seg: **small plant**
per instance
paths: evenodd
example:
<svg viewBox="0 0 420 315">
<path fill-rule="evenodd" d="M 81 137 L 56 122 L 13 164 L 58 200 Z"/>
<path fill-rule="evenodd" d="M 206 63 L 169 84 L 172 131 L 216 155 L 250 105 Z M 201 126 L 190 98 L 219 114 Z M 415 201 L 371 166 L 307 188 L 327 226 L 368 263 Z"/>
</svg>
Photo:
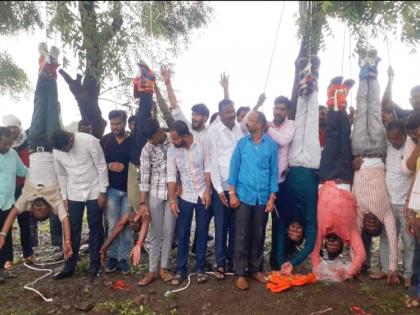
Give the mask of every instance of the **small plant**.
<svg viewBox="0 0 420 315">
<path fill-rule="evenodd" d="M 155 313 L 154 311 L 147 307 L 143 305 L 136 305 L 133 301 L 129 300 L 124 300 L 126 301 L 120 301 L 118 302 L 114 301 L 110 301 L 104 302 L 98 305 L 98 308 L 102 310 L 111 312 L 112 314 L 123 315 L 154 315 Z"/>
</svg>

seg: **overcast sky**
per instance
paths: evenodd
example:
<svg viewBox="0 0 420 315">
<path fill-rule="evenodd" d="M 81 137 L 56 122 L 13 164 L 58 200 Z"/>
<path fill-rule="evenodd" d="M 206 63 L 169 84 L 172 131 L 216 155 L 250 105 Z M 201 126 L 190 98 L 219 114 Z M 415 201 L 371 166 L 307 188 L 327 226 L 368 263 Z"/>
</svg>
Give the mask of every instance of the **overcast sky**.
<svg viewBox="0 0 420 315">
<path fill-rule="evenodd" d="M 210 108 L 211 113 L 217 111 L 217 105 L 224 95 L 218 82 L 221 71 L 230 74 L 230 94 L 237 106 L 254 106 L 259 95 L 263 90 L 282 6 L 282 2 L 214 2 L 214 18 L 209 26 L 194 33 L 191 44 L 174 61 L 175 66 L 174 71 L 173 84 L 182 107 L 189 116 L 191 106 L 202 101 Z M 287 2 L 285 8 L 272 67 L 266 90 L 267 100 L 263 111 L 271 118 L 271 106 L 275 97 L 281 95 L 290 96 L 294 77 L 294 68 L 293 64 L 299 49 L 295 21 L 298 8 L 297 2 Z M 387 81 L 386 70 L 391 60 L 396 74 L 393 93 L 394 100 L 403 107 L 409 108 L 409 91 L 414 86 L 420 84 L 418 72 L 420 65 L 418 54 L 410 55 L 408 48 L 396 40 L 389 43 L 390 59 L 388 55 L 386 42 L 381 38 L 370 43 L 378 48 L 382 60 L 379 66 L 379 80 L 382 93 Z M 349 37 L 344 41 L 345 26 L 332 20 L 331 24 L 334 36 L 326 38 L 326 49 L 318 53 L 321 59 L 319 103 L 323 104 L 326 100 L 326 90 L 329 80 L 334 76 L 341 74 L 344 42 L 344 58 L 343 71 L 345 78 L 350 76 L 357 80 L 358 72 L 357 58 L 353 57 L 350 64 Z M 22 34 L 18 37 L 10 38 L 1 38 L 1 49 L 7 49 L 14 59 L 27 73 L 34 89 L 36 84 L 38 64 L 37 44 L 45 38 L 45 33 L 40 31 L 33 34 Z M 20 118 L 25 128 L 29 127 L 33 108 L 33 92 L 28 97 L 16 102 L 5 96 L 0 96 L 0 117 L 6 114 L 14 114 Z M 58 80 L 59 98 L 61 105 L 64 125 L 81 118 L 75 101 L 63 79 L 59 76 Z M 115 104 L 103 101 L 100 105 L 105 118 L 109 110 L 119 107 Z M 352 96 L 354 107 L 357 84 L 353 90 Z M 354 50 L 355 41 L 350 44 Z M 113 98 L 110 93 L 107 97 Z M 66 57 L 71 59 L 71 54 Z"/>
</svg>

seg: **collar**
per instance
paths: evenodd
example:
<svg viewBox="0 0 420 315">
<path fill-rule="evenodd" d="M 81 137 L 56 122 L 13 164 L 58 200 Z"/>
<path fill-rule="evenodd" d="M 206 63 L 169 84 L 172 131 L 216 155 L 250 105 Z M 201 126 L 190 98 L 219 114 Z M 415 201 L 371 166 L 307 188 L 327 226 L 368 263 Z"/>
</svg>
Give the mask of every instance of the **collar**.
<svg viewBox="0 0 420 315">
<path fill-rule="evenodd" d="M 266 141 L 268 137 L 266 133 L 263 133 L 261 140 L 263 140 L 260 142 L 262 142 Z M 252 136 L 249 132 L 246 136 L 249 141 L 253 141 L 253 140 Z"/>
</svg>

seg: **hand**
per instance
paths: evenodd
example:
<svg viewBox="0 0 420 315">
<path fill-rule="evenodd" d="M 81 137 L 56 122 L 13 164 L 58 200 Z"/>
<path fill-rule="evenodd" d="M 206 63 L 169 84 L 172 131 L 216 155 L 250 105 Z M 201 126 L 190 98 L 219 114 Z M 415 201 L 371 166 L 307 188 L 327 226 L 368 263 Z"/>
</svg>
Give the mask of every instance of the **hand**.
<svg viewBox="0 0 420 315">
<path fill-rule="evenodd" d="M 203 198 L 203 202 L 206 210 L 207 209 L 210 207 L 212 199 L 211 201 L 211 192 L 209 191 L 205 191 Z"/>
<path fill-rule="evenodd" d="M 5 237 L 2 235 L 0 235 L 0 249 L 2 249 L 5 243 Z"/>
<path fill-rule="evenodd" d="M 141 204 L 139 208 L 138 213 L 140 217 L 144 215 L 150 215 L 150 211 L 149 207 L 145 204 Z"/>
<path fill-rule="evenodd" d="M 392 66 L 389 66 L 387 72 L 388 76 L 388 80 L 391 81 L 393 81 L 395 74 L 393 69 Z"/>
<path fill-rule="evenodd" d="M 165 83 L 169 83 L 171 78 L 170 71 L 167 66 L 162 66 L 161 69 L 161 75 Z"/>
<path fill-rule="evenodd" d="M 101 247 L 100 251 L 101 259 L 101 264 L 104 265 L 107 259 L 107 254 L 108 248 L 105 244 Z"/>
<path fill-rule="evenodd" d="M 229 85 L 229 76 L 224 73 L 222 73 L 220 77 L 220 82 L 219 80 L 220 85 L 224 88 L 222 89 L 228 89 Z"/>
<path fill-rule="evenodd" d="M 353 165 L 354 170 L 356 171 L 360 170 L 361 167 L 363 163 L 363 159 L 362 157 L 358 157 L 354 159 L 352 163 Z"/>
<path fill-rule="evenodd" d="M 177 218 L 180 211 L 179 210 L 178 205 L 176 200 L 172 200 L 174 201 L 170 201 L 170 209 L 173 215 Z"/>
<path fill-rule="evenodd" d="M 182 186 L 180 185 L 176 185 L 175 197 L 178 198 L 180 195 L 181 197 L 182 191 Z"/>
<path fill-rule="evenodd" d="M 271 213 L 274 209 L 275 204 L 275 200 L 274 198 L 270 198 L 267 203 L 266 205 L 265 212 L 267 212 Z"/>
<path fill-rule="evenodd" d="M 219 193 L 219 198 L 222 203 L 225 207 L 229 207 L 228 201 L 224 192 L 222 191 L 223 192 Z"/>
<path fill-rule="evenodd" d="M 233 208 L 238 208 L 240 204 L 240 202 L 236 195 L 236 193 L 230 195 L 230 207 Z"/>
<path fill-rule="evenodd" d="M 289 262 L 285 262 L 281 267 L 280 272 L 281 274 L 286 275 L 290 275 L 292 273 L 293 269 L 293 265 Z"/>
<path fill-rule="evenodd" d="M 64 259 L 67 260 L 73 255 L 72 246 L 71 247 L 71 242 L 65 242 L 64 247 L 63 254 L 64 252 Z"/>
<path fill-rule="evenodd" d="M 266 96 L 265 93 L 262 93 L 259 97 L 258 99 L 257 106 L 258 107 L 264 104 L 265 100 L 266 100 Z"/>
<path fill-rule="evenodd" d="M 64 201 L 63 199 L 64 206 L 67 211 L 68 211 L 68 201 L 66 198 Z"/>
<path fill-rule="evenodd" d="M 140 263 L 141 253 L 141 246 L 138 244 L 136 244 L 133 248 L 131 252 L 130 257 L 132 258 L 132 262 L 134 266 L 136 266 Z"/>
<path fill-rule="evenodd" d="M 124 164 L 117 162 L 112 162 L 111 164 L 110 162 L 108 167 L 110 171 L 120 173 L 118 172 L 122 172 L 124 169 Z"/>
<path fill-rule="evenodd" d="M 387 278 L 387 282 L 390 284 L 399 284 L 399 282 L 400 282 L 398 277 L 395 271 L 393 271 L 389 270 Z"/>
<path fill-rule="evenodd" d="M 106 206 L 106 195 L 104 193 L 100 193 L 98 197 L 98 206 L 101 208 L 105 208 Z"/>
<path fill-rule="evenodd" d="M 416 237 L 420 242 L 420 219 L 413 217 L 415 216 L 409 215 L 409 217 L 406 224 L 407 226 L 407 230 L 408 234 L 412 237 Z M 412 210 L 408 210 L 411 212 L 412 212 Z"/>
</svg>

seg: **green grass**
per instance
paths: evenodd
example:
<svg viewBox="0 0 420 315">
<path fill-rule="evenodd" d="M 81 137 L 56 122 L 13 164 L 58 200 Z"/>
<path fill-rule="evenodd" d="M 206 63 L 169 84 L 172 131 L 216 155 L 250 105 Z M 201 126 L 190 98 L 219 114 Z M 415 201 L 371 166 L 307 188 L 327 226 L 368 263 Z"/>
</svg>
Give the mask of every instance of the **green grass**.
<svg viewBox="0 0 420 315">
<path fill-rule="evenodd" d="M 132 301 L 130 300 L 120 301 L 121 302 L 113 301 L 109 301 L 98 304 L 97 309 L 107 311 L 113 314 L 122 315 L 153 315 L 156 313 L 148 307 L 143 305 L 137 305 Z"/>
</svg>

